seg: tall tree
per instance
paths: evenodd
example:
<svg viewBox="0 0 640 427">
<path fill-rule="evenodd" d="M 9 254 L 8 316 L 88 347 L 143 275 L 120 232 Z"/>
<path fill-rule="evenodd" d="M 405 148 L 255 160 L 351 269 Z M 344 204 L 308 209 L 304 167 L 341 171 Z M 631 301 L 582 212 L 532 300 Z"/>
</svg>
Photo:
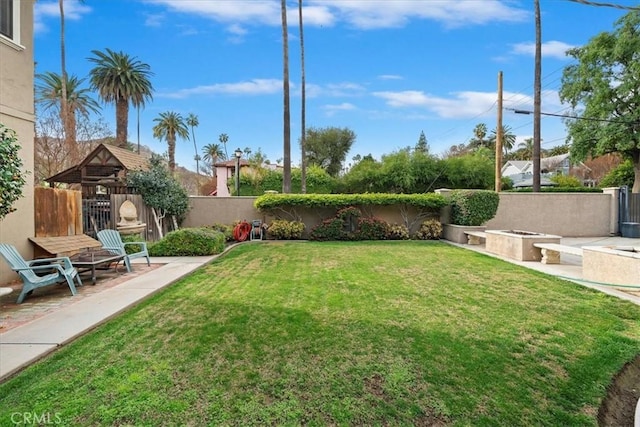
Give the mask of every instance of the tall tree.
<svg viewBox="0 0 640 427">
<path fill-rule="evenodd" d="M 640 11 L 631 11 L 616 22 L 614 31 L 600 33 L 582 47 L 570 49 L 567 54 L 576 61 L 564 69 L 561 88 L 559 93 L 561 101 L 568 102 L 574 109 L 580 108 L 578 120 L 566 120 L 571 146 L 571 155 L 573 160 L 580 161 L 608 153 L 620 153 L 623 157 L 632 161 L 635 173 L 632 193 L 640 192 L 640 101 L 640 67 L 638 67 L 638 52 L 640 52 Z"/>
<path fill-rule="evenodd" d="M 219 139 L 220 143 L 224 145 L 225 155 L 225 159 L 228 159 L 227 145 L 229 138 L 229 136 L 225 133 L 223 133 L 219 135 Z"/>
<path fill-rule="evenodd" d="M 169 159 L 168 164 L 170 172 L 173 173 L 175 169 L 175 155 L 176 137 L 189 140 L 189 132 L 184 119 L 180 114 L 172 111 L 162 113 L 153 121 L 158 123 L 153 128 L 153 137 L 166 140 L 168 147 L 168 155 Z"/>
<path fill-rule="evenodd" d="M 281 0 L 281 15 L 282 27 L 283 49 L 283 102 L 284 106 L 283 111 L 283 155 L 284 159 L 283 172 L 283 193 L 291 193 L 291 171 L 290 126 L 290 98 L 289 75 L 288 37 L 287 13 L 286 0 Z"/>
<path fill-rule="evenodd" d="M 486 141 L 485 138 L 487 135 L 487 125 L 484 123 L 480 123 L 475 126 L 473 130 L 474 138 L 472 138 L 469 144 L 470 148 L 476 148 L 485 146 Z"/>
<path fill-rule="evenodd" d="M 518 148 L 521 154 L 520 155 L 520 160 L 528 160 L 532 158 L 534 149 L 534 143 L 535 145 L 533 138 L 528 138 L 518 145 Z"/>
<path fill-rule="evenodd" d="M 506 125 L 502 125 L 502 142 L 503 150 L 505 155 L 511 150 L 512 150 L 514 145 L 516 141 L 516 136 L 513 132 L 510 126 Z M 495 146 L 496 141 L 497 137 L 497 128 L 494 128 L 491 132 L 491 134 L 488 141 Z"/>
<path fill-rule="evenodd" d="M 36 102 L 40 104 L 46 110 L 53 109 L 57 109 L 63 125 L 65 138 L 65 143 L 69 164 L 75 164 L 79 159 L 78 148 L 76 142 L 76 128 L 77 120 L 76 113 L 86 117 L 91 112 L 98 113 L 100 110 L 100 106 L 90 95 L 90 89 L 80 87 L 86 79 L 80 79 L 74 75 L 69 76 L 65 85 L 64 79 L 56 73 L 50 72 L 36 75 L 38 82 L 36 86 Z M 68 144 L 69 138 L 74 142 L 71 147 Z M 66 105 L 66 114 L 63 114 L 64 105 Z M 62 97 L 66 98 L 66 104 L 63 103 Z M 66 96 L 62 95 L 66 89 Z"/>
<path fill-rule="evenodd" d="M 194 145 L 195 154 L 194 159 L 196 162 L 196 171 L 199 176 L 199 165 L 200 155 L 199 157 L 196 141 L 194 130 L 199 124 L 198 116 L 190 112 L 186 119 L 186 124 L 191 127 L 191 132 Z"/>
<path fill-rule="evenodd" d="M 96 65 L 90 72 L 92 89 L 97 90 L 102 100 L 107 103 L 114 103 L 116 110 L 116 143 L 121 147 L 126 147 L 128 141 L 127 137 L 129 102 L 135 107 L 144 106 L 147 101 L 152 99 L 153 88 L 150 79 L 153 74 L 150 70 L 150 66 L 122 52 L 115 52 L 107 48 L 104 52 L 96 50 L 91 51 L 94 56 L 87 59 Z"/>
<path fill-rule="evenodd" d="M 306 160 L 309 165 L 316 165 L 321 167 L 326 170 L 330 176 L 337 177 L 342 169 L 343 163 L 356 138 L 355 132 L 347 128 L 327 127 L 329 128 L 312 128 L 307 129 L 306 142 Z"/>
<path fill-rule="evenodd" d="M 68 91 L 67 86 L 66 58 L 65 35 L 65 23 L 64 0 L 59 0 L 60 23 L 61 61 L 61 93 L 60 104 L 61 102 L 60 114 L 65 132 L 65 143 L 70 156 L 74 162 L 77 160 L 77 151 L 76 142 L 71 135 L 70 123 L 68 117 L 68 100 L 67 95 Z"/>
<path fill-rule="evenodd" d="M 305 152 L 306 130 L 306 87 L 305 64 L 305 55 L 303 29 L 303 15 L 302 6 L 303 0 L 299 0 L 298 3 L 299 27 L 300 35 L 301 59 L 301 138 L 300 142 L 301 150 L 301 193 L 306 194 L 306 167 Z"/>
<path fill-rule="evenodd" d="M 429 147 L 426 136 L 425 137 L 424 131 L 421 131 L 418 142 L 417 143 L 415 147 L 415 151 L 425 153 L 425 154 L 429 152 Z"/>
<path fill-rule="evenodd" d="M 216 176 L 216 170 L 215 163 L 217 163 L 219 159 L 226 159 L 225 153 L 222 151 L 222 147 L 218 144 L 214 143 L 211 143 L 204 146 L 202 150 L 203 154 L 203 160 L 209 162 L 211 166 L 212 172 L 212 176 Z"/>
</svg>

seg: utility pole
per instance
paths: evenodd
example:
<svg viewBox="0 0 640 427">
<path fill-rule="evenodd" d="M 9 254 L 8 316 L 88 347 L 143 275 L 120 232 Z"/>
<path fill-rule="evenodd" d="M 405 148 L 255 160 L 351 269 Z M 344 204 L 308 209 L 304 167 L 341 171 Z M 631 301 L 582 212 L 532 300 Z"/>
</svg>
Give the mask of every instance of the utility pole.
<svg viewBox="0 0 640 427">
<path fill-rule="evenodd" d="M 497 112 L 497 122 L 495 148 L 495 191 L 500 193 L 501 187 L 501 177 L 502 155 L 502 150 L 503 128 L 502 124 L 503 112 L 503 74 L 501 70 L 498 74 L 498 89 Z"/>
<path fill-rule="evenodd" d="M 533 130 L 533 179 L 532 188 L 533 192 L 540 192 L 540 171 L 541 134 L 540 136 L 541 128 L 541 33 L 540 10 L 539 0 L 535 0 L 535 32 L 536 36 L 535 49 L 534 91 L 534 107 Z"/>
</svg>

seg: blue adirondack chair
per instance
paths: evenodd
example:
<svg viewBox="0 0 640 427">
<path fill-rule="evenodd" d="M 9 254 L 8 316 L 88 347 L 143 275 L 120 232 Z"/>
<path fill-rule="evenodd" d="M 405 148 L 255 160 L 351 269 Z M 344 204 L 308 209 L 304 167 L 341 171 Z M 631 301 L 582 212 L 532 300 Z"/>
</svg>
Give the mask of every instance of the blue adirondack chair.
<svg viewBox="0 0 640 427">
<path fill-rule="evenodd" d="M 9 265 L 12 270 L 18 273 L 23 282 L 22 290 L 17 300 L 18 304 L 22 303 L 24 299 L 29 293 L 38 288 L 66 281 L 73 296 L 77 293 L 74 283 L 74 279 L 77 280 L 78 285 L 82 287 L 82 282 L 77 270 L 72 265 L 69 257 L 59 257 L 55 258 L 39 259 L 28 261 L 24 259 L 13 245 L 5 244 L 0 244 L 0 253 Z M 42 276 L 36 274 L 38 271 Z"/>
<path fill-rule="evenodd" d="M 104 249 L 109 251 L 114 254 L 125 256 L 124 261 L 128 272 L 132 271 L 131 263 L 130 260 L 136 258 L 145 257 L 148 265 L 151 265 L 146 242 L 123 242 L 119 232 L 116 230 L 106 229 L 98 232 L 97 235 L 98 240 L 102 243 Z M 142 249 L 136 253 L 127 254 L 126 249 L 127 246 L 132 246 L 136 245 Z"/>
</svg>

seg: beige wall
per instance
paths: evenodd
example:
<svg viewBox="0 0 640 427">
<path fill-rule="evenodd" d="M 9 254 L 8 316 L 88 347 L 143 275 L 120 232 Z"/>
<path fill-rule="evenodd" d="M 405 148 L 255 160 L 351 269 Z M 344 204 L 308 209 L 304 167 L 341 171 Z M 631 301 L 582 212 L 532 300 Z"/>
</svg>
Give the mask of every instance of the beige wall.
<svg viewBox="0 0 640 427">
<path fill-rule="evenodd" d="M 571 237 L 606 236 L 611 233 L 612 203 L 612 196 L 608 194 L 590 193 L 517 193 L 501 192 L 499 206 L 496 216 L 486 224 L 486 229 L 504 230 L 515 229 Z"/>
<path fill-rule="evenodd" d="M 33 181 L 34 159 L 34 96 L 33 18 L 33 0 L 23 0 L 16 3 L 20 5 L 20 45 L 0 36 L 0 122 L 16 132 L 21 149 L 20 153 L 24 170 L 28 171 L 27 184 L 23 189 L 24 196 L 14 204 L 16 211 L 10 214 L 0 221 L 0 242 L 14 244 L 25 258 L 32 258 L 33 249 L 27 238 L 34 236 L 34 200 Z M 17 278 L 2 259 L 0 263 L 0 284 Z"/>
<path fill-rule="evenodd" d="M 607 236 L 614 231 L 611 227 L 617 220 L 617 211 L 613 210 L 616 205 L 612 194 L 587 193 L 504 193 L 500 194 L 500 203 L 496 217 L 487 223 L 486 228 L 501 230 L 516 229 L 558 235 L 565 237 Z M 273 219 L 260 213 L 253 207 L 254 197 L 190 197 L 191 208 L 182 226 L 191 227 L 210 225 L 216 223 L 230 224 L 237 220 L 245 219 L 250 221 L 256 218 L 268 223 Z M 299 210 L 308 230 L 323 219 L 333 215 L 334 210 L 327 210 L 323 212 L 310 212 Z M 403 223 L 401 216 L 386 208 L 375 210 L 374 214 L 391 223 Z M 446 223 L 446 214 L 442 213 L 441 222 Z"/>
<path fill-rule="evenodd" d="M 250 221 L 258 219 L 266 221 L 265 216 L 257 211 L 252 205 L 256 197 L 220 197 L 198 196 L 189 196 L 190 208 L 182 225 L 184 227 L 195 227 L 211 225 L 217 223 L 225 224 L 229 225 L 237 221 L 245 220 Z"/>
</svg>

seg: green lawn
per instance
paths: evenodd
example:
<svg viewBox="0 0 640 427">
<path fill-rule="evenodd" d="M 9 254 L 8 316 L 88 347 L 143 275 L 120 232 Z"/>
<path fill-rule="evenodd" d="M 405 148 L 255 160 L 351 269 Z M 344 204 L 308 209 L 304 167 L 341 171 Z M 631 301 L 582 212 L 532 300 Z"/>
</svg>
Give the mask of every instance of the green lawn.
<svg viewBox="0 0 640 427">
<path fill-rule="evenodd" d="M 596 412 L 612 376 L 640 350 L 640 310 L 637 306 L 594 291 L 442 242 L 403 242 L 329 243 L 276 243 L 242 245 L 125 314 L 72 343 L 0 387 L 0 425 L 7 425 L 13 412 L 53 413 L 66 425 L 378 425 L 459 425 L 463 426 L 596 425 Z"/>
</svg>

